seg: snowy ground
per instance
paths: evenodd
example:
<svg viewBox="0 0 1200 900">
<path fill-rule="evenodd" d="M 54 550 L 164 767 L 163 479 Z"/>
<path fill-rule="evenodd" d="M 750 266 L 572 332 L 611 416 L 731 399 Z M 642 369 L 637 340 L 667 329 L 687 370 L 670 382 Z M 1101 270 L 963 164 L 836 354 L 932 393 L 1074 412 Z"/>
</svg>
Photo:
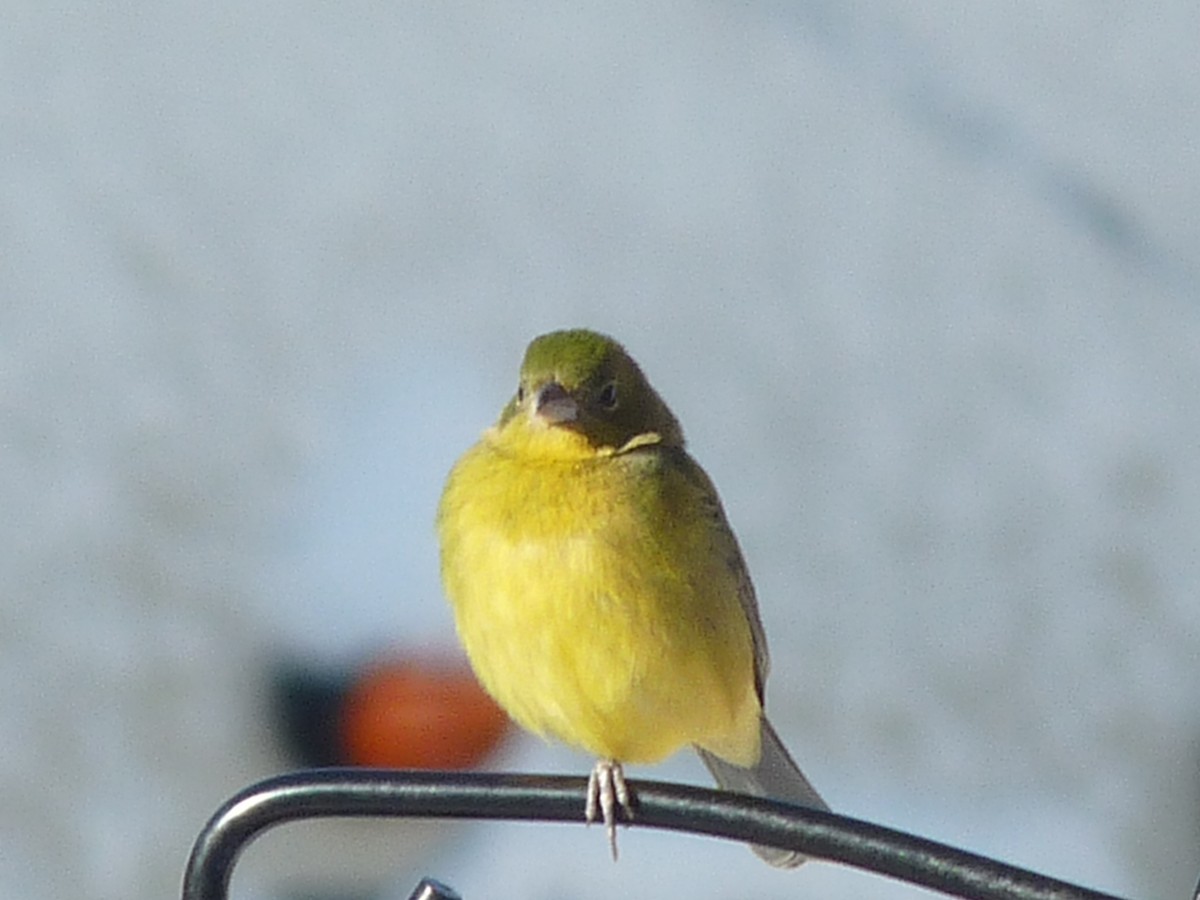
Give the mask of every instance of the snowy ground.
<svg viewBox="0 0 1200 900">
<path fill-rule="evenodd" d="M 454 640 L 437 583 L 431 517 L 443 474 L 506 400 L 525 341 L 551 327 L 588 324 L 622 338 L 675 409 L 723 495 L 757 581 L 774 660 L 769 708 L 808 772 L 836 808 L 1120 893 L 1183 898 L 1200 872 L 1200 555 L 1200 306 L 1198 6 L 1180 1 L 1155 6 L 824 2 L 547 4 L 93 4 L 67 3 L 9 5 L 0 28 L 0 844 L 0 891 L 5 897 L 146 900 L 174 895 L 194 832 L 228 793 L 281 765 L 263 713 L 264 664 L 282 647 L 331 658 L 369 646 Z M 350 885 L 369 864 L 402 896 L 422 871 L 473 897 L 912 897 L 922 893 L 823 864 L 775 873 L 740 847 L 634 830 L 613 867 L 595 830 L 524 826 L 450 827 L 414 860 L 385 840 L 370 861 L 330 853 L 325 875 Z M 505 767 L 583 773 L 589 760 L 527 740 L 506 755 Z M 248 853 L 242 896 L 275 897 L 290 868 Z M 696 762 L 682 758 L 641 774 L 706 781 Z M 361 829 L 329 840 L 362 846 Z"/>
</svg>

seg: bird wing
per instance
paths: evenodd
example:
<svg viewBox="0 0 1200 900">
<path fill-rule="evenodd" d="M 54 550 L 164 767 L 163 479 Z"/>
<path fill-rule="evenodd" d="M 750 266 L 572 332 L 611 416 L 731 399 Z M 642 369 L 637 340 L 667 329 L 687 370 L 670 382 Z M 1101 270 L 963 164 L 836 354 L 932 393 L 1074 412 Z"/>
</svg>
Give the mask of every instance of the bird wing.
<svg viewBox="0 0 1200 900">
<path fill-rule="evenodd" d="M 764 701 L 764 689 L 769 667 L 769 656 L 765 634 L 758 609 L 754 586 L 735 535 L 729 524 L 715 486 L 705 471 L 683 448 L 674 447 L 665 450 L 665 461 L 690 483 L 696 490 L 700 505 L 710 524 L 709 530 L 715 554 L 724 559 L 736 582 L 739 602 L 750 628 L 753 646 L 756 689 L 761 705 Z"/>
</svg>

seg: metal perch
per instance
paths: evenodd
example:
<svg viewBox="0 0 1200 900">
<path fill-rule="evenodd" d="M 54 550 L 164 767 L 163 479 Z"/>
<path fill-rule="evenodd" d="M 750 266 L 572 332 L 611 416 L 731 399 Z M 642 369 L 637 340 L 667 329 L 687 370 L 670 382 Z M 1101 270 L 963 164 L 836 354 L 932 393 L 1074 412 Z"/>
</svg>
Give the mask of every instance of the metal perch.
<svg viewBox="0 0 1200 900">
<path fill-rule="evenodd" d="M 198 835 L 184 874 L 182 900 L 226 900 L 232 872 L 240 854 L 255 837 L 273 826 L 300 819 L 335 817 L 391 817 L 532 820 L 582 823 L 587 779 L 581 777 L 358 769 L 318 769 L 277 776 L 248 787 L 224 803 Z M 697 787 L 649 781 L 629 781 L 637 814 L 632 826 L 661 828 L 797 850 L 813 858 L 849 865 L 959 897 L 974 900 L 1114 900 L 1118 898 L 916 836 L 844 816 L 773 801 Z M 452 890 L 435 882 L 423 882 L 414 896 L 454 897 Z"/>
</svg>

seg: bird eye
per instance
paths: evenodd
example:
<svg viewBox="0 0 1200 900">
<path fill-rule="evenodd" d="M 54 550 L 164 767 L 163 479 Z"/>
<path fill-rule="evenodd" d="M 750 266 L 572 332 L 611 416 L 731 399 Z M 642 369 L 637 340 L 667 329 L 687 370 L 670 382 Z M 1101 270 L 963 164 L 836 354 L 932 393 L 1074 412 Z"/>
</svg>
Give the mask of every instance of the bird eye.
<svg viewBox="0 0 1200 900">
<path fill-rule="evenodd" d="M 606 409 L 611 410 L 616 408 L 618 400 L 617 386 L 615 381 L 610 381 L 604 385 L 597 396 L 597 400 L 600 405 Z"/>
<path fill-rule="evenodd" d="M 517 403 L 519 404 L 523 402 L 525 395 L 525 390 L 523 384 L 519 384 L 517 389 L 516 396 Z"/>
</svg>

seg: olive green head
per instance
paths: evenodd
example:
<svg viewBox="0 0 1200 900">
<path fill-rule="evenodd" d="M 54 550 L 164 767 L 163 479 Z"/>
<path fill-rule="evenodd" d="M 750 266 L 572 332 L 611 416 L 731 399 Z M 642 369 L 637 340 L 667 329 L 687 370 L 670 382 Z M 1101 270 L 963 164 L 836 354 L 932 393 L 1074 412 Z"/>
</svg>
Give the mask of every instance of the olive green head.
<svg viewBox="0 0 1200 900">
<path fill-rule="evenodd" d="M 618 450 L 640 435 L 656 434 L 661 444 L 682 445 L 683 435 L 677 420 L 648 382 L 638 366 L 619 343 L 608 337 L 588 330 L 576 329 L 552 332 L 533 339 L 525 352 L 517 393 L 501 415 L 501 427 L 523 412 L 531 422 L 568 430 L 585 437 L 593 448 Z"/>
</svg>

